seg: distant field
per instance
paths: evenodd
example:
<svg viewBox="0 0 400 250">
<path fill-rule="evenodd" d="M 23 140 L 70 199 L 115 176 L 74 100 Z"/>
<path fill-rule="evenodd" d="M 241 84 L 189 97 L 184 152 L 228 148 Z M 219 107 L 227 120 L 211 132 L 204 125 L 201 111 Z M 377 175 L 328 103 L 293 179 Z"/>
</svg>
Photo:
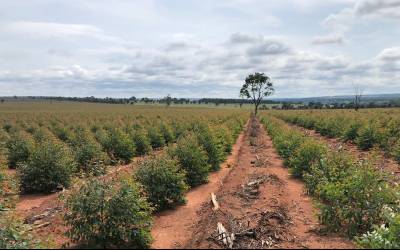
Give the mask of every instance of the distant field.
<svg viewBox="0 0 400 250">
<path fill-rule="evenodd" d="M 165 110 L 167 107 L 163 104 L 152 104 L 138 103 L 133 105 L 129 104 L 109 104 L 97 103 L 75 102 L 39 101 L 7 101 L 7 102 L 0 104 L 0 112 L 10 113 L 21 112 L 96 112 L 127 112 L 146 109 L 156 109 Z M 253 105 L 248 104 L 244 105 L 240 108 L 239 105 L 229 104 L 221 104 L 217 106 L 213 104 L 173 104 L 167 109 L 180 109 L 184 108 L 207 109 L 242 109 L 247 110 L 253 108 Z"/>
</svg>

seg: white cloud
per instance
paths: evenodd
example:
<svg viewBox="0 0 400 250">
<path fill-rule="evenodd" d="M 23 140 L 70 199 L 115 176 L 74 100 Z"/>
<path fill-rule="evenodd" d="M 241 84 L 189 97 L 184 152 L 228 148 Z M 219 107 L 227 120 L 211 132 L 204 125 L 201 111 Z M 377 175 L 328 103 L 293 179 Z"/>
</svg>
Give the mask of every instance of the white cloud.
<svg viewBox="0 0 400 250">
<path fill-rule="evenodd" d="M 400 18 L 400 0 L 359 0 L 355 5 L 354 7 L 355 13 L 361 16 L 372 15 L 383 17 L 385 17 Z"/>
<path fill-rule="evenodd" d="M 257 0 L 185 1 L 178 4 L 174 1 L 122 1 L 111 4 L 107 1 L 80 1 L 74 0 L 63 2 L 61 8 L 50 0 L 37 0 L 38 8 L 28 1 L 15 1 L 0 3 L 0 30 L 0 87 L 5 95 L 24 94 L 124 96 L 128 95 L 151 96 L 173 93 L 177 96 L 198 97 L 206 96 L 235 97 L 246 75 L 260 70 L 271 76 L 277 88 L 277 95 L 286 96 L 322 95 L 328 91 L 345 92 L 347 83 L 354 79 L 372 87 L 380 85 L 380 92 L 399 85 L 399 49 L 394 40 L 400 31 L 395 24 L 400 20 L 396 17 L 398 8 L 397 1 L 391 0 L 295 0 L 269 1 Z M 341 46 L 315 46 L 314 45 L 340 44 Z M 321 27 L 321 19 L 327 17 Z M 332 8 L 336 12 L 329 15 Z"/>
<path fill-rule="evenodd" d="M 16 21 L 18 22 L 14 22 L 6 23 L 0 30 L 4 30 L 2 31 L 22 36 L 29 36 L 34 38 L 45 39 L 50 39 L 54 38 L 61 39 L 67 39 L 79 37 L 87 38 L 91 38 L 102 41 L 111 42 L 121 42 L 123 41 L 119 38 L 105 34 L 105 32 L 99 28 L 91 25 L 77 24 L 71 24 L 48 22 Z"/>
<path fill-rule="evenodd" d="M 341 44 L 344 42 L 344 38 L 343 34 L 341 34 L 335 33 L 337 34 L 332 34 L 325 36 L 321 36 L 315 37 L 312 41 L 312 43 L 317 45 L 332 44 Z"/>
</svg>

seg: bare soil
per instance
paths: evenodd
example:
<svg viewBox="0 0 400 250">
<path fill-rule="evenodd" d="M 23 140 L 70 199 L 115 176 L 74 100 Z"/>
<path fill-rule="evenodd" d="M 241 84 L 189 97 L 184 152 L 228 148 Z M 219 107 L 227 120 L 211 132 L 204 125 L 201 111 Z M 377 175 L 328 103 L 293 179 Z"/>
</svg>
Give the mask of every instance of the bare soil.
<svg viewBox="0 0 400 250">
<path fill-rule="evenodd" d="M 172 210 L 166 211 L 156 216 L 154 221 L 154 225 L 152 231 L 153 241 L 152 248 L 183 248 L 185 245 L 191 238 L 195 230 L 194 225 L 200 223 L 200 218 L 197 213 L 202 204 L 209 202 L 211 192 L 216 192 L 221 186 L 230 172 L 238 163 L 239 158 L 241 155 L 241 150 L 245 141 L 243 132 L 238 138 L 232 150 L 232 153 L 222 165 L 220 171 L 209 174 L 209 182 L 205 184 L 190 190 L 186 196 L 187 203 Z M 249 123 L 245 124 L 247 128 Z"/>
<path fill-rule="evenodd" d="M 238 158 L 228 171 L 224 169 L 210 178 L 210 183 L 201 187 L 201 191 L 193 190 L 192 195 L 188 195 L 188 204 L 159 216 L 156 220 L 153 232 L 154 241 L 153 248 L 227 248 L 217 231 L 217 222 L 222 223 L 230 235 L 235 234 L 232 247 L 237 248 L 355 248 L 354 244 L 350 241 L 336 235 L 330 235 L 324 234 L 316 216 L 318 211 L 313 205 L 313 200 L 304 193 L 304 186 L 302 182 L 291 177 L 283 162 L 274 149 L 270 138 L 257 120 L 253 119 L 247 127 L 247 131 L 235 146 L 235 151 L 231 157 Z M 210 195 L 211 191 L 216 194 L 220 207 L 218 211 L 213 210 Z M 219 179 L 221 183 L 217 184 L 215 178 Z"/>
</svg>

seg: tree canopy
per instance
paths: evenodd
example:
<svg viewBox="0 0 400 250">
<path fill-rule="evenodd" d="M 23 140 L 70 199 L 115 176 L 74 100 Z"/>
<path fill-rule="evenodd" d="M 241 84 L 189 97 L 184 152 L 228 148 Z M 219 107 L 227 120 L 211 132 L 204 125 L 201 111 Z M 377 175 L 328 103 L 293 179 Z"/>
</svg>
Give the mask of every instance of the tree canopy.
<svg viewBox="0 0 400 250">
<path fill-rule="evenodd" d="M 245 82 L 242 87 L 240 91 L 240 96 L 249 99 L 251 99 L 253 103 L 255 106 L 255 114 L 257 114 L 258 108 L 263 99 L 264 98 L 269 96 L 273 94 L 274 93 L 274 89 L 273 84 L 268 76 L 267 77 L 264 73 L 260 73 L 256 72 L 256 73 L 250 75 L 246 77 Z"/>
</svg>

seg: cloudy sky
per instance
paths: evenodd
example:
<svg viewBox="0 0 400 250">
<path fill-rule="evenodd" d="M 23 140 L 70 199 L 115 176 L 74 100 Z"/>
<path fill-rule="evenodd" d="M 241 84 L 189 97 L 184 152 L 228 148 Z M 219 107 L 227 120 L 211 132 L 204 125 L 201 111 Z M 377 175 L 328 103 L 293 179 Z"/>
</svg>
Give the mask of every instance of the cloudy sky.
<svg viewBox="0 0 400 250">
<path fill-rule="evenodd" d="M 400 0 L 224 0 L 28 0 L 0 0 L 0 96 L 15 95 L 107 96 L 120 97 L 136 96 L 161 97 L 169 93 L 178 97 L 237 97 L 245 76 L 253 72 L 264 72 L 271 77 L 276 87 L 275 97 L 298 97 L 352 94 L 354 85 L 362 85 L 365 93 L 400 93 Z"/>
</svg>

